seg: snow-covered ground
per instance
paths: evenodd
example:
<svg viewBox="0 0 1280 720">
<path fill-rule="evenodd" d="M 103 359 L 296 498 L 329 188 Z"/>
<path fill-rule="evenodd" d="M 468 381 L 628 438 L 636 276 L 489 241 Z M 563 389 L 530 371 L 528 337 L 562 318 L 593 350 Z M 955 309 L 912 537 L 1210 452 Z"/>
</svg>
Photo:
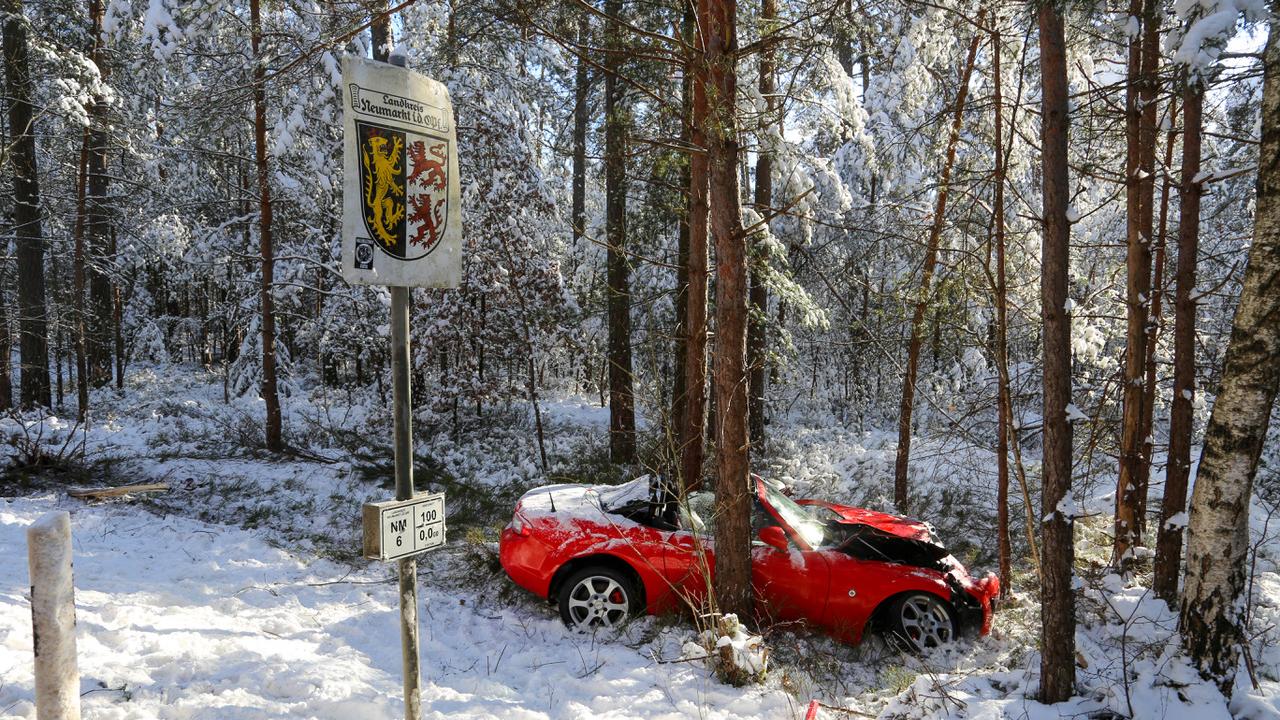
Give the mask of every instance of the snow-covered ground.
<svg viewBox="0 0 1280 720">
<path fill-rule="evenodd" d="M 392 567 L 356 559 L 359 503 L 390 496 L 376 438 L 385 437 L 371 403 L 317 395 L 288 402 L 287 433 L 297 453 L 282 460 L 244 449 L 260 408 L 248 400 L 224 404 L 218 382 L 188 371 L 139 373 L 123 397 L 97 397 L 98 419 L 87 430 L 45 420 L 42 447 L 82 444 L 103 482 L 166 480 L 174 489 L 154 498 L 88 504 L 68 497 L 41 475 L 0 495 L 0 718 L 35 718 L 24 528 L 51 509 L 72 512 L 81 664 L 86 718 L 392 718 L 401 716 L 400 649 Z M 1242 670 L 1231 707 L 1177 655 L 1175 615 L 1144 588 L 1105 574 L 1103 543 L 1090 541 L 1108 525 L 1105 513 L 1081 523 L 1080 697 L 1054 708 L 1035 704 L 1038 610 L 1027 591 L 999 615 L 993 635 L 922 659 L 905 657 L 873 639 L 857 649 L 786 631 L 769 633 L 770 671 L 763 685 L 734 688 L 719 684 L 701 662 L 678 662 L 695 630 L 679 618 L 645 618 L 613 636 L 588 637 L 568 632 L 550 607 L 512 586 L 493 562 L 493 537 L 518 493 L 530 486 L 596 471 L 608 415 L 585 399 L 568 397 L 545 402 L 550 469 L 544 474 L 522 410 L 453 438 L 443 428 L 420 437 L 422 484 L 450 492 L 450 544 L 423 559 L 420 575 L 425 717 L 526 718 L 801 718 L 814 698 L 825 704 L 817 717 L 956 718 L 1099 716 L 1146 718 L 1280 718 L 1280 525 L 1256 507 L 1257 564 L 1252 599 L 1252 658 L 1259 691 Z M 766 469 L 816 495 L 880 506 L 892 467 L 891 435 L 775 422 Z M 927 516 L 966 560 L 991 558 L 993 535 L 983 452 L 953 438 L 921 439 L 913 468 Z M 15 448 L 33 431 L 11 423 L 1 429 Z M 1107 509 L 1107 496 L 1080 500 L 1086 514 Z M 1029 590 L 1032 579 L 1025 566 L 1013 580 L 1016 588 Z"/>
<path fill-rule="evenodd" d="M 206 718 L 223 720 L 292 717 L 343 720 L 385 719 L 401 716 L 401 659 L 395 588 L 387 567 L 376 564 L 357 569 L 275 548 L 253 532 L 172 515 L 162 516 L 123 502 L 92 507 L 51 494 L 0 502 L 0 585 L 0 717 L 34 718 L 30 619 L 27 599 L 24 528 L 50 509 L 71 509 L 74 529 L 79 651 L 85 718 Z M 790 717 L 797 700 L 774 688 L 739 690 L 719 685 L 706 672 L 687 663 L 659 664 L 647 651 L 660 645 L 644 636 L 663 634 L 652 620 L 632 628 L 626 636 L 594 639 L 569 633 L 553 615 L 525 602 L 510 607 L 478 594 L 497 590 L 494 583 L 460 588 L 456 575 L 467 566 L 457 545 L 423 563 L 420 601 L 425 717 L 574 718 Z"/>
</svg>

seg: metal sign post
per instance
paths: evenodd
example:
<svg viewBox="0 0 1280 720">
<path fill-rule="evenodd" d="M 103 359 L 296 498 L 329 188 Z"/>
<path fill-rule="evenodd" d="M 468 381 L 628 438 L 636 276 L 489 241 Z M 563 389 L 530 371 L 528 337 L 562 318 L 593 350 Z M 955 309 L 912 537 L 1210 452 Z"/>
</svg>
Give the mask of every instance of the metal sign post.
<svg viewBox="0 0 1280 720">
<path fill-rule="evenodd" d="M 395 480 L 397 500 L 410 500 L 414 497 L 410 370 L 409 322 L 409 287 L 393 286 L 389 288 L 391 296 L 391 361 L 393 381 Z M 421 713 L 416 556 L 410 555 L 398 560 L 401 636 L 406 720 L 419 720 Z"/>
<path fill-rule="evenodd" d="M 349 283 L 388 286 L 390 294 L 391 355 L 396 501 L 366 504 L 363 509 L 365 557 L 397 561 L 406 720 L 418 720 L 421 713 L 416 555 L 445 544 L 444 495 L 414 497 L 409 326 L 410 287 L 454 288 L 459 285 L 461 272 L 461 210 L 456 136 L 448 90 L 440 83 L 404 68 L 404 56 L 393 56 L 394 66 L 350 56 L 343 58 L 344 118 L 344 202 L 342 272 Z"/>
</svg>

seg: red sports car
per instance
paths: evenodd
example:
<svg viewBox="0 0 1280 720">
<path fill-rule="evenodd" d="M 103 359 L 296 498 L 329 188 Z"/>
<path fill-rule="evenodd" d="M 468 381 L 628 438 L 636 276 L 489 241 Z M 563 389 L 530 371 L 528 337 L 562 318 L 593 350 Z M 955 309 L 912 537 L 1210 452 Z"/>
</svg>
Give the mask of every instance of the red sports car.
<svg viewBox="0 0 1280 720">
<path fill-rule="evenodd" d="M 793 500 L 773 484 L 755 476 L 756 492 L 753 514 L 752 580 L 763 621 L 804 621 L 848 642 L 857 643 L 868 629 L 880 629 L 920 650 L 949 643 L 967 629 L 987 634 L 1000 584 L 994 573 L 976 580 L 931 534 L 924 522 L 816 500 Z M 576 629 L 618 625 L 641 611 L 655 613 L 699 606 L 714 571 L 711 493 L 694 493 L 681 503 L 669 500 L 659 479 L 646 476 L 618 486 L 554 485 L 531 490 L 522 497 L 500 539 L 500 562 L 514 582 L 557 605 L 564 623 Z"/>
</svg>

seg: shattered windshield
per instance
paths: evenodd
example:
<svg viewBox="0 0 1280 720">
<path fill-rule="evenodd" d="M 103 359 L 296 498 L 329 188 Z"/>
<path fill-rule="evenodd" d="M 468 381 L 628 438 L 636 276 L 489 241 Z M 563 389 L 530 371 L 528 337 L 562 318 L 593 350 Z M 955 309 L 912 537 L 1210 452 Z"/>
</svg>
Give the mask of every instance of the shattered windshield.
<svg viewBox="0 0 1280 720">
<path fill-rule="evenodd" d="M 769 483 L 762 481 L 767 501 L 775 510 L 786 524 L 790 526 L 810 548 L 816 548 L 822 545 L 826 535 L 825 523 L 814 516 L 810 509 L 797 504 Z"/>
</svg>

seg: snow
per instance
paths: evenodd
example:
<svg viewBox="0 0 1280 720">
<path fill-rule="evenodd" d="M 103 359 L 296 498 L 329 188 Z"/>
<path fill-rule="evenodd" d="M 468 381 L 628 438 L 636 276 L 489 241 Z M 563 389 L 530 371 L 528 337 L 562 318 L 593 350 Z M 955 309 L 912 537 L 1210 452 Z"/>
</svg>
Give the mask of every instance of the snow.
<svg viewBox="0 0 1280 720">
<path fill-rule="evenodd" d="M 1037 704 L 1039 607 L 1030 570 L 1020 558 L 1009 584 L 1015 597 L 997 614 L 993 633 L 920 658 L 904 657 L 873 636 L 856 648 L 785 626 L 767 630 L 761 643 L 745 632 L 724 634 L 746 668 L 769 668 L 762 683 L 736 688 L 722 684 L 702 659 L 722 638 L 702 638 L 690 619 L 642 618 L 615 633 L 586 636 L 566 630 L 553 607 L 514 586 L 494 562 L 494 536 L 523 492 L 569 477 L 572 458 L 603 445 L 609 414 L 589 398 L 551 395 L 542 403 L 552 470 L 541 471 L 522 415 L 459 437 L 426 430 L 418 446 L 450 474 L 479 489 L 477 500 L 449 486 L 450 545 L 421 559 L 419 578 L 424 718 L 799 718 L 812 699 L 819 699 L 818 719 L 848 717 L 835 707 L 870 716 L 930 719 L 1118 715 L 1137 718 L 1275 718 L 1280 715 L 1280 588 L 1278 524 L 1256 506 L 1252 523 L 1259 558 L 1249 607 L 1259 690 L 1242 671 L 1230 705 L 1182 659 L 1172 611 L 1137 579 L 1098 574 L 1110 551 L 1111 496 L 1076 492 L 1054 508 L 1077 521 L 1080 671 L 1078 696 L 1053 708 Z M 81 687 L 86 718 L 387 718 L 401 715 L 397 592 L 392 566 L 352 558 L 360 502 L 389 497 L 389 490 L 364 478 L 359 462 L 323 441 L 324 422 L 379 437 L 384 407 L 314 388 L 285 400 L 289 436 L 306 437 L 317 460 L 270 461 L 233 449 L 237 423 L 260 423 L 261 401 L 245 397 L 223 404 L 221 383 L 192 373 L 137 367 L 123 396 L 96 394 L 97 419 L 86 430 L 58 417 L 26 418 L 27 432 L 41 431 L 55 448 L 75 431 L 93 457 L 108 460 L 132 481 L 165 479 L 174 489 L 152 498 L 85 504 L 52 489 L 0 497 L 0 548 L 21 548 L 27 528 L 48 512 L 69 511 L 73 525 Z M 893 431 L 851 429 L 823 415 L 779 417 L 758 469 L 806 494 L 886 510 L 896 447 Z M 954 433 L 916 438 L 912 469 L 917 507 L 964 563 L 983 570 L 993 540 L 992 455 Z M 0 718 L 34 718 L 29 596 L 22 552 L 0 553 Z M 562 485 L 523 496 L 531 512 L 595 503 L 579 486 Z M 1010 523 L 1020 528 L 1023 508 L 1015 502 Z M 1039 463 L 1028 444 L 1026 462 Z"/>
<path fill-rule="evenodd" d="M 1067 406 L 1065 411 L 1069 422 L 1082 421 L 1088 421 L 1089 417 L 1076 405 L 1070 402 Z"/>
<path fill-rule="evenodd" d="M 281 549 L 250 532 L 173 516 L 157 516 L 128 503 L 86 506 L 55 495 L 0 500 L 0 546 L 21 547 L 24 530 L 42 514 L 61 508 L 73 512 L 84 716 L 94 718 L 332 718 L 336 720 L 395 717 L 401 713 L 400 649 L 395 588 L 389 565 L 355 569 Z M 776 688 L 745 693 L 720 686 L 701 669 L 684 664 L 658 664 L 620 640 L 571 634 L 550 612 L 490 605 L 472 591 L 436 579 L 460 558 L 456 547 L 425 559 L 419 572 L 424 718 L 476 717 L 575 718 L 586 716 L 676 718 L 703 710 L 709 718 L 785 717 L 786 697 Z M 0 712 L 4 717 L 35 718 L 29 650 L 31 637 L 21 553 L 0 553 Z"/>
</svg>

